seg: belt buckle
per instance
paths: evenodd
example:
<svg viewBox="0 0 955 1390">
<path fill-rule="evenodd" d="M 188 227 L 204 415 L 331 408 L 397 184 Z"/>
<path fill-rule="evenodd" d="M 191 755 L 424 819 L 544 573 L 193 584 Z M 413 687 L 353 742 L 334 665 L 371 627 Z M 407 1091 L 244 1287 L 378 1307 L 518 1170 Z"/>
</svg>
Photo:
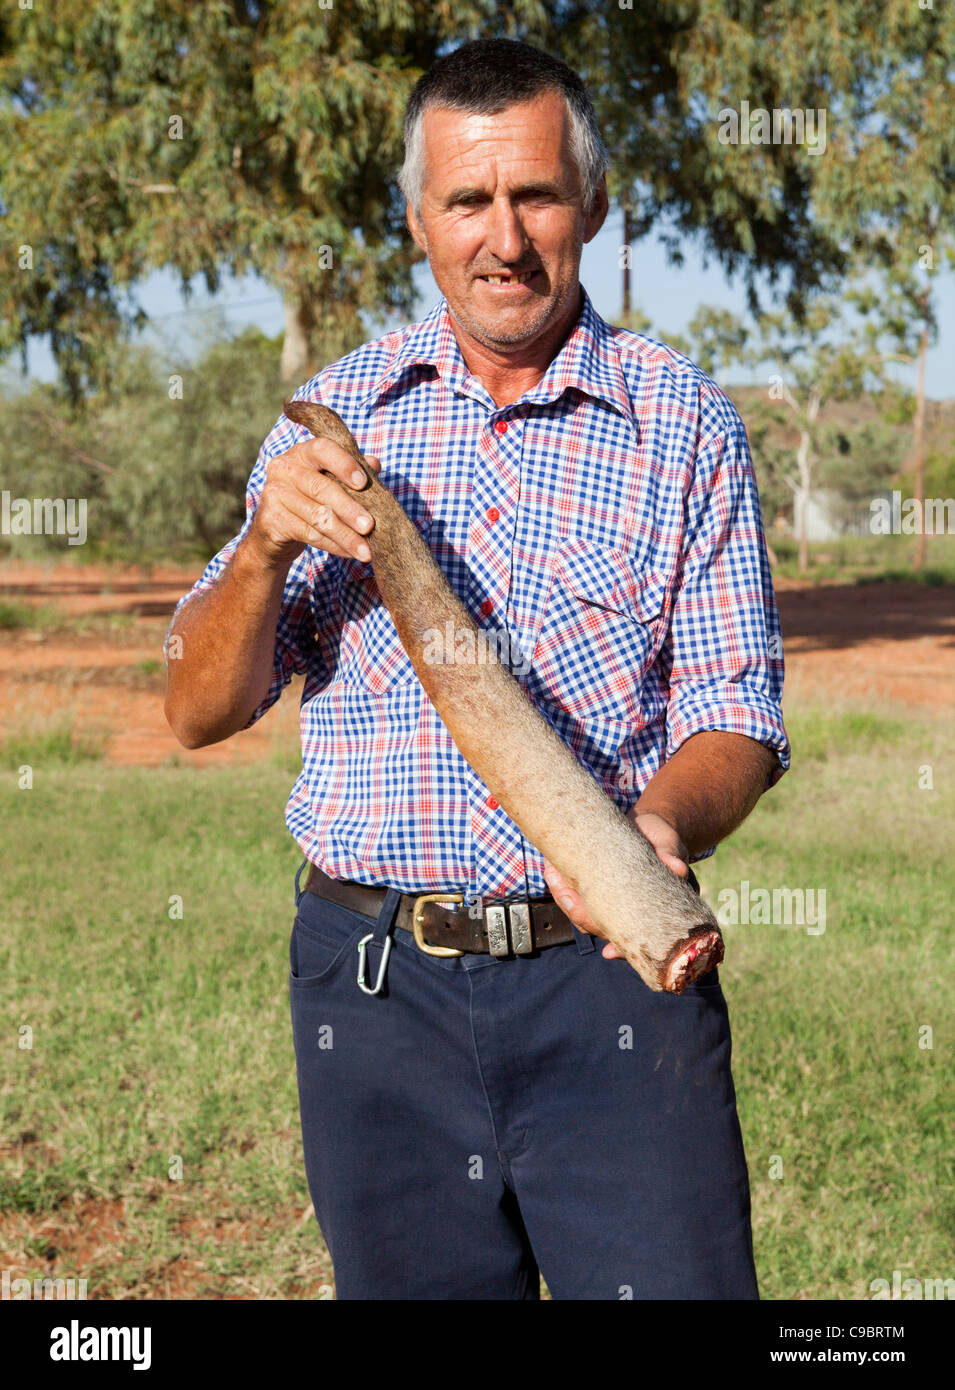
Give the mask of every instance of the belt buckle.
<svg viewBox="0 0 955 1390">
<path fill-rule="evenodd" d="M 463 904 L 463 894 L 459 892 L 439 892 L 422 895 L 416 898 L 413 915 L 413 933 L 415 942 L 421 951 L 432 956 L 445 958 L 463 956 L 465 952 L 456 948 L 434 946 L 424 940 L 423 933 L 424 924 L 421 912 L 422 903 L 435 902 Z"/>
<path fill-rule="evenodd" d="M 484 909 L 490 954 L 501 957 L 508 955 L 512 952 L 517 955 L 529 955 L 533 950 L 530 910 L 529 902 L 509 902 L 496 904 L 487 904 Z"/>
<path fill-rule="evenodd" d="M 510 903 L 509 908 L 509 918 L 510 934 L 514 953 L 518 955 L 527 955 L 533 951 L 533 945 L 531 925 L 531 911 L 529 902 L 522 903 Z"/>
</svg>

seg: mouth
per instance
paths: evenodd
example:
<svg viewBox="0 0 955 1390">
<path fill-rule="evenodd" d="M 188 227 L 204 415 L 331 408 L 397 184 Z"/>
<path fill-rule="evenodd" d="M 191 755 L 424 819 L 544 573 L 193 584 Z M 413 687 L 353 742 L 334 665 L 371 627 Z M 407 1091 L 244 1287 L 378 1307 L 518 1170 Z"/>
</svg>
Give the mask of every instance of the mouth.
<svg viewBox="0 0 955 1390">
<path fill-rule="evenodd" d="M 477 276 L 477 278 L 491 285 L 513 288 L 524 285 L 531 281 L 538 273 L 537 268 L 520 274 L 505 272 Z"/>
</svg>

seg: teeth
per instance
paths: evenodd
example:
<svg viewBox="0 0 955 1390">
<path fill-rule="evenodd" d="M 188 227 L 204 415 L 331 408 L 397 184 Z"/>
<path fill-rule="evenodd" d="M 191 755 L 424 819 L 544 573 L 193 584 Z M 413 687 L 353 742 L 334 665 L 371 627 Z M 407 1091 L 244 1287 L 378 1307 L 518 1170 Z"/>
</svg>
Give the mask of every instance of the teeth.
<svg viewBox="0 0 955 1390">
<path fill-rule="evenodd" d="M 512 283 L 510 282 L 525 283 L 533 275 L 534 271 L 530 271 L 518 276 L 512 276 L 490 275 L 482 277 L 489 283 L 495 284 Z"/>
</svg>

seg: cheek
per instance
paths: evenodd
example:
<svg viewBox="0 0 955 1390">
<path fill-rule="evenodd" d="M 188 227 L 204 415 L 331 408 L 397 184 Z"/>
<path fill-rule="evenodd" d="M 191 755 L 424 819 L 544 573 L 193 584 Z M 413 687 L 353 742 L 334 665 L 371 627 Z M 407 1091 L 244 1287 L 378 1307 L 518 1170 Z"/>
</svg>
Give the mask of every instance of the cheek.
<svg viewBox="0 0 955 1390">
<path fill-rule="evenodd" d="M 584 230 L 584 219 L 576 208 L 565 208 L 555 212 L 550 225 L 554 240 L 564 246 L 572 248 L 581 240 Z"/>
<path fill-rule="evenodd" d="M 451 268 L 456 266 L 462 269 L 471 263 L 479 252 L 482 244 L 482 232 L 474 221 L 458 221 L 444 224 L 435 229 L 435 234 L 430 244 L 432 253 L 440 262 Z"/>
</svg>

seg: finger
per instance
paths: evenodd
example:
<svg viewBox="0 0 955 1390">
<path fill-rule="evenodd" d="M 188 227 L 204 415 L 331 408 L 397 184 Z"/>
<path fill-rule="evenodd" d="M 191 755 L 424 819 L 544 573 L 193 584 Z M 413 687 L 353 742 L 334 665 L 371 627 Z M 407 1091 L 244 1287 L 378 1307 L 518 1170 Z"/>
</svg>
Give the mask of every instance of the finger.
<svg viewBox="0 0 955 1390">
<path fill-rule="evenodd" d="M 544 879 L 555 899 L 559 893 L 574 895 L 574 890 L 557 867 L 544 858 Z"/>
<path fill-rule="evenodd" d="M 313 464 L 293 459 L 288 471 L 288 480 L 300 492 L 317 502 L 325 503 L 355 530 L 371 531 L 375 520 L 358 499 L 353 497 L 328 470 L 317 471 Z M 362 473 L 363 481 L 367 481 Z"/>
<path fill-rule="evenodd" d="M 676 874 L 682 878 L 688 877 L 689 870 L 689 866 L 688 862 L 675 853 L 669 851 L 657 849 L 657 853 L 662 862 Z"/>
<path fill-rule="evenodd" d="M 268 540 L 275 545 L 284 546 L 293 541 L 303 546 L 318 546 L 324 548 L 326 539 L 323 533 L 309 523 L 301 516 L 287 507 L 282 499 L 277 496 L 272 496 L 266 508 L 261 504 L 256 518 Z"/>
<path fill-rule="evenodd" d="M 306 469 L 294 474 L 290 480 L 290 487 L 285 497 L 286 504 L 306 521 L 324 532 L 347 554 L 357 554 L 362 537 L 370 534 L 374 527 L 374 518 L 341 487 L 328 477 L 312 474 Z M 370 559 L 370 552 L 360 558 Z"/>
<path fill-rule="evenodd" d="M 566 892 L 571 888 L 564 877 L 546 857 L 543 860 L 543 875 L 555 898 L 558 890 Z"/>
<path fill-rule="evenodd" d="M 308 439 L 297 446 L 303 461 L 314 470 L 323 470 L 329 472 L 342 483 L 355 490 L 360 490 L 368 486 L 367 476 L 349 453 L 333 440 L 324 437 Z"/>
<path fill-rule="evenodd" d="M 580 913 L 583 906 L 582 900 L 558 871 L 553 869 L 544 876 L 555 902 L 569 915 L 574 912 Z"/>
<path fill-rule="evenodd" d="M 312 466 L 296 462 L 289 470 L 288 480 L 295 488 L 317 503 L 331 506 L 333 511 L 353 529 L 366 532 L 372 529 L 375 521 L 359 500 L 355 499 L 332 477 L 326 472 L 316 472 Z"/>
<path fill-rule="evenodd" d="M 573 888 L 553 884 L 550 890 L 557 905 L 581 931 L 586 931 L 590 935 L 603 935 L 590 915 L 580 894 Z"/>
<path fill-rule="evenodd" d="M 679 877 L 686 878 L 689 872 L 689 856 L 686 846 L 675 830 L 654 813 L 649 813 L 642 817 L 636 816 L 632 822 L 637 830 L 651 845 L 660 860 Z"/>
<path fill-rule="evenodd" d="M 579 929 L 590 934 L 601 935 L 589 914 L 582 897 L 549 861 L 544 858 L 544 876 L 555 902 Z"/>
<path fill-rule="evenodd" d="M 290 488 L 282 496 L 281 500 L 285 507 L 305 528 L 309 538 L 307 543 L 343 557 L 353 557 L 366 562 L 371 559 L 371 552 L 364 538 L 342 520 L 329 501 L 315 501 L 310 495 Z M 331 495 L 330 486 L 325 495 Z M 345 498 L 345 505 L 352 505 Z"/>
</svg>

